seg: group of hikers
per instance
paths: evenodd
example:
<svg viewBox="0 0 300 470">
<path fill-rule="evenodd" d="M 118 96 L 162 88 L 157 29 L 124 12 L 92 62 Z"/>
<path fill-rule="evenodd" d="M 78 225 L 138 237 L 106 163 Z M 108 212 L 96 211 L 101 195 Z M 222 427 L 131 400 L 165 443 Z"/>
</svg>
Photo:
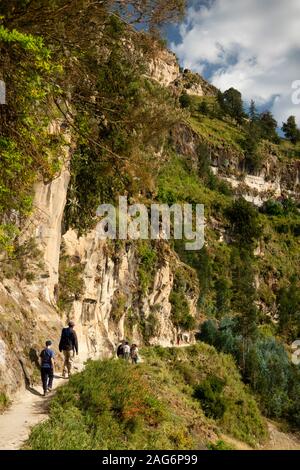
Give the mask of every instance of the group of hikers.
<svg viewBox="0 0 300 470">
<path fill-rule="evenodd" d="M 75 325 L 73 321 L 69 321 L 68 327 L 62 329 L 59 345 L 59 350 L 64 356 L 63 370 L 62 377 L 67 379 L 71 374 L 72 364 L 75 353 L 78 355 L 78 341 L 76 333 L 74 329 Z M 43 390 L 43 396 L 45 396 L 52 390 L 54 374 L 54 360 L 55 354 L 52 348 L 52 340 L 46 340 L 45 346 L 40 355 L 41 375 Z"/>
<path fill-rule="evenodd" d="M 117 349 L 117 356 L 118 358 L 123 359 L 127 361 L 131 360 L 133 364 L 136 364 L 140 362 L 140 358 L 138 352 L 138 348 L 136 344 L 133 344 L 130 346 L 128 341 L 123 340 L 119 345 Z"/>
<path fill-rule="evenodd" d="M 74 328 L 76 324 L 72 321 L 68 321 L 68 326 L 62 329 L 59 345 L 59 351 L 63 354 L 64 358 L 62 377 L 65 378 L 70 378 L 72 371 L 72 364 L 75 353 L 78 355 L 78 339 Z M 43 396 L 45 396 L 52 391 L 54 375 L 54 363 L 55 353 L 52 348 L 52 340 L 46 340 L 45 347 L 40 354 L 41 377 L 43 388 Z M 138 352 L 138 348 L 136 344 L 129 345 L 127 341 L 123 340 L 117 349 L 117 357 L 129 361 L 130 359 L 134 365 L 141 361 Z"/>
</svg>

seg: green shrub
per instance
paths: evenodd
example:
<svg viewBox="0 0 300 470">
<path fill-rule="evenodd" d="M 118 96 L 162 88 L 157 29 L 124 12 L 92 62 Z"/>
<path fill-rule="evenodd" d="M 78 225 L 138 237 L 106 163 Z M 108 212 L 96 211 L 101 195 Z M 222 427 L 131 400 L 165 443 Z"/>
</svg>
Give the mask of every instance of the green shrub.
<svg viewBox="0 0 300 470">
<path fill-rule="evenodd" d="M 145 242 L 141 242 L 138 246 L 138 252 L 139 262 L 138 273 L 140 285 L 142 293 L 146 294 L 152 283 L 154 278 L 156 265 L 157 261 L 157 254 L 155 250 L 149 243 Z"/>
<path fill-rule="evenodd" d="M 213 443 L 212 442 L 207 445 L 208 450 L 217 451 L 235 450 L 234 446 L 231 445 L 222 440 L 218 440 L 217 442 Z"/>
<path fill-rule="evenodd" d="M 179 327 L 185 330 L 192 330 L 195 326 L 195 320 L 190 313 L 190 310 L 188 302 L 184 293 L 182 290 L 177 292 L 173 290 L 170 295 L 169 299 L 172 307 L 171 311 L 173 324 L 177 327 Z"/>
<path fill-rule="evenodd" d="M 18 244 L 18 239 L 14 240 L 11 250 L 6 250 L 7 254 L 0 264 L 0 278 L 4 277 L 10 279 L 15 278 L 21 280 L 25 279 L 29 283 L 34 281 L 39 271 L 43 268 L 42 255 L 41 250 L 37 247 L 36 240 L 33 238 L 26 241 L 22 244 Z"/>
<path fill-rule="evenodd" d="M 194 397 L 200 401 L 201 405 L 206 416 L 210 417 L 214 419 L 220 419 L 223 417 L 226 410 L 226 401 L 222 395 L 222 392 L 226 382 L 218 377 L 214 376 L 210 376 L 210 377 L 200 384 L 194 388 Z"/>
<path fill-rule="evenodd" d="M 251 204 L 244 199 L 240 198 L 233 202 L 231 207 L 227 211 L 227 216 L 231 224 L 231 228 L 235 237 L 239 244 L 244 245 L 250 245 L 260 236 L 261 230 L 258 217 L 258 212 L 256 208 Z"/>
<path fill-rule="evenodd" d="M 0 413 L 2 412 L 9 406 L 10 402 L 10 401 L 6 394 L 2 392 L 0 392 Z"/>
<path fill-rule="evenodd" d="M 67 255 L 63 253 L 60 259 L 59 270 L 59 286 L 60 286 L 57 304 L 60 309 L 68 312 L 70 309 L 73 301 L 79 299 L 83 291 L 84 286 L 84 282 L 82 276 L 83 271 L 84 267 L 77 258 L 73 258 Z"/>
<path fill-rule="evenodd" d="M 190 96 L 185 92 L 180 95 L 179 101 L 182 108 L 189 108 L 191 106 L 192 102 Z"/>
<path fill-rule="evenodd" d="M 119 292 L 118 291 L 115 295 L 113 300 L 111 313 L 111 317 L 114 322 L 119 322 L 122 317 L 125 313 L 126 309 L 125 310 L 126 304 L 126 299 L 125 295 Z"/>
<path fill-rule="evenodd" d="M 275 215 L 273 216 L 283 215 L 284 212 L 282 204 L 279 201 L 269 200 L 265 202 L 262 209 L 267 215 Z"/>
<path fill-rule="evenodd" d="M 140 322 L 140 329 L 144 340 L 146 345 L 150 344 L 149 343 L 149 340 L 158 334 L 159 321 L 156 312 L 151 312 L 147 318 L 140 319 L 139 324 Z"/>
<path fill-rule="evenodd" d="M 132 366 L 122 361 L 109 360 L 101 362 L 88 362 L 85 371 L 73 376 L 68 385 L 59 389 L 51 405 L 50 419 L 34 428 L 25 447 L 38 450 L 67 449 L 177 449 L 192 444 L 183 426 L 179 422 L 176 427 L 164 403 L 158 399 L 143 375 L 142 368 Z"/>
</svg>

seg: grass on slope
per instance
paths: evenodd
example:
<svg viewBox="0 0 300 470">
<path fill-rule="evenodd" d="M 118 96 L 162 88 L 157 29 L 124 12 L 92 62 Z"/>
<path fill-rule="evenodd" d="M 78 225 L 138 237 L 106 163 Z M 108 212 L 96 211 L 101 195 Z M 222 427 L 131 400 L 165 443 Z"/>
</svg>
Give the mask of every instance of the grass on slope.
<svg viewBox="0 0 300 470">
<path fill-rule="evenodd" d="M 210 346 L 201 343 L 195 346 L 179 349 L 148 348 L 143 351 L 144 363 L 136 366 L 115 360 L 88 362 L 85 371 L 72 377 L 69 384 L 59 389 L 51 404 L 50 419 L 34 428 L 26 445 L 30 449 L 169 449 L 197 449 L 206 448 L 213 442 L 218 442 L 218 435 L 225 432 L 253 445 L 264 439 L 266 432 L 264 424 L 254 400 L 241 382 L 239 374 L 231 358 L 217 352 Z M 213 381 L 222 383 L 222 390 L 209 395 L 209 386 L 203 399 L 200 388 L 204 383 L 204 392 L 211 377 Z"/>
<path fill-rule="evenodd" d="M 237 126 L 216 118 L 213 118 L 197 114 L 193 114 L 189 119 L 189 122 L 193 130 L 199 134 L 208 142 L 219 148 L 230 149 L 234 150 L 243 156 L 244 152 L 242 148 L 241 143 L 245 138 L 242 131 Z"/>
<path fill-rule="evenodd" d="M 205 204 L 206 215 L 208 215 L 210 211 L 214 212 L 227 207 L 230 202 L 230 198 L 219 192 L 212 190 L 205 186 L 201 179 L 194 170 L 189 168 L 187 163 L 183 158 L 173 154 L 170 159 L 162 168 L 158 178 L 158 199 L 163 203 L 171 205 L 174 203 Z"/>
<path fill-rule="evenodd" d="M 203 137 L 206 142 L 218 148 L 230 149 L 237 152 L 239 154 L 243 156 L 244 152 L 241 144 L 245 138 L 245 133 L 242 128 L 238 126 L 228 118 L 221 119 L 214 115 L 216 111 L 219 107 L 215 97 L 200 97 L 192 96 L 191 101 L 190 110 L 191 114 L 188 121 L 194 131 Z M 206 105 L 210 115 L 204 114 L 199 110 L 199 106 L 204 104 Z"/>
</svg>

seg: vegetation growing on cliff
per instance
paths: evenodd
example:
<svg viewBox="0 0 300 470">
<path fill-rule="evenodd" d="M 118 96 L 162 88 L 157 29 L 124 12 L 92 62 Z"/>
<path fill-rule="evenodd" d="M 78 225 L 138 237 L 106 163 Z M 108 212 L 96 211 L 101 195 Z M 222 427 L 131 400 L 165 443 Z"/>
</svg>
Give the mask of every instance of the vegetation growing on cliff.
<svg viewBox="0 0 300 470">
<path fill-rule="evenodd" d="M 283 126 L 288 140 L 278 138 L 277 124 L 270 112 L 258 113 L 253 102 L 247 114 L 239 91 L 231 89 L 216 96 L 193 97 L 184 92 L 180 97 L 147 76 L 147 65 L 161 47 L 156 28 L 182 11 L 184 1 L 118 1 L 60 0 L 4 1 L 0 5 L 0 35 L 1 77 L 7 84 L 9 106 L 0 106 L 0 249 L 5 251 L 2 277 L 25 277 L 29 282 L 33 278 L 18 242 L 19 233 L 32 210 L 33 185 L 39 179 L 49 182 L 59 175 L 64 164 L 69 165 L 71 177 L 65 214 L 65 228 L 74 228 L 81 235 L 94 226 L 97 206 L 103 202 L 114 202 L 119 195 L 127 195 L 132 201 L 173 203 L 205 204 L 206 245 L 199 253 L 186 252 L 182 241 L 175 241 L 174 248 L 182 262 L 192 267 L 184 276 L 176 270 L 174 286 L 170 296 L 171 315 L 175 328 L 188 330 L 200 327 L 191 315 L 187 294 L 196 274 L 199 285 L 198 309 L 202 316 L 213 319 L 202 327 L 202 339 L 235 358 L 245 381 L 252 387 L 262 411 L 270 416 L 283 417 L 299 427 L 299 369 L 291 365 L 286 346 L 299 337 L 300 216 L 298 203 L 287 196 L 284 200 L 268 200 L 259 210 L 242 198 L 244 188 L 232 189 L 224 180 L 225 176 L 241 177 L 247 172 L 255 174 L 269 164 L 268 158 L 277 159 L 279 171 L 300 155 L 298 131 L 292 118 Z M 110 387 L 122 380 L 122 393 L 134 403 L 134 398 L 124 381 L 125 365 L 109 363 L 90 365 L 83 376 L 83 387 L 76 376 L 54 401 L 51 418 L 52 433 L 47 433 L 45 424 L 33 432 L 32 441 L 33 448 L 95 448 L 99 447 L 128 448 L 128 435 L 135 446 L 173 448 L 191 448 L 195 436 L 185 431 L 188 420 L 184 408 L 180 408 L 179 433 L 174 436 L 174 415 L 168 413 L 168 397 L 164 402 L 150 392 L 148 386 L 169 384 L 174 397 L 181 399 L 205 428 L 210 418 L 222 429 L 252 444 L 263 437 L 265 430 L 255 403 L 239 380 L 231 360 L 202 345 L 204 356 L 214 357 L 218 363 L 206 375 L 190 354 L 171 351 L 147 353 L 152 366 L 131 370 L 142 391 L 139 411 L 129 409 L 119 396 L 112 396 Z M 58 291 L 58 305 L 66 312 L 74 299 L 79 298 L 83 288 L 81 263 L 62 254 L 60 265 L 60 287 Z M 157 244 L 137 243 L 139 295 L 144 296 L 150 292 L 159 261 Z M 128 316 L 127 332 L 131 333 L 137 324 L 146 343 L 157 333 L 157 311 L 152 311 L 148 318 L 137 319 L 133 310 Z M 178 123 L 193 134 L 196 145 L 190 142 L 189 154 L 183 152 L 171 132 Z M 124 297 L 116 297 L 111 318 L 117 323 L 127 306 Z M 109 399 L 96 393 L 100 382 L 92 377 L 96 370 L 105 380 Z M 139 22 L 152 34 L 138 33 L 129 25 Z M 156 362 L 163 367 L 165 376 L 155 382 Z M 212 172 L 211 163 L 221 169 L 222 178 Z M 161 358 L 166 357 L 175 369 L 175 376 Z M 71 161 L 64 162 L 66 146 Z M 228 369 L 234 374 L 236 382 L 230 380 Z M 106 425 L 108 434 L 99 435 Z M 238 391 L 244 398 L 239 404 Z M 199 356 L 197 348 L 189 350 Z M 63 430 L 70 441 L 64 441 Z"/>
<path fill-rule="evenodd" d="M 81 295 L 83 292 L 84 282 L 83 284 L 82 274 L 84 269 L 84 265 L 80 263 L 80 259 L 67 255 L 62 248 L 62 253 L 60 261 L 59 270 L 59 286 L 57 286 L 57 304 L 60 310 L 66 314 L 68 314 L 71 308 L 74 301 L 80 299 Z"/>
</svg>

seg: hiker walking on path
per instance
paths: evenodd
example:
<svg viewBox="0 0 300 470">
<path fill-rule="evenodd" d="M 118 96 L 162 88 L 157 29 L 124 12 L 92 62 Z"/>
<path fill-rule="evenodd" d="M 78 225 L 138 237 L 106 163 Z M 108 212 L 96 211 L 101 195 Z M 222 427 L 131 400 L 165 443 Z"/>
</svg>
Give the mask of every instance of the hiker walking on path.
<svg viewBox="0 0 300 470">
<path fill-rule="evenodd" d="M 72 361 L 76 351 L 77 356 L 78 354 L 78 342 L 76 333 L 74 329 L 75 325 L 73 321 L 69 321 L 68 327 L 62 329 L 61 337 L 59 345 L 59 351 L 63 353 L 64 357 L 63 374 L 62 374 L 65 379 L 67 376 L 70 377 L 71 373 L 72 365 Z"/>
<path fill-rule="evenodd" d="M 43 394 L 45 397 L 47 393 L 52 390 L 54 373 L 54 360 L 55 352 L 50 348 L 53 343 L 49 340 L 45 342 L 46 348 L 42 350 L 40 355 L 41 365 L 41 376 L 43 387 Z"/>
<path fill-rule="evenodd" d="M 131 347 L 130 351 L 130 355 L 133 364 L 137 364 L 139 361 L 138 348 L 136 344 L 133 344 Z"/>
</svg>

